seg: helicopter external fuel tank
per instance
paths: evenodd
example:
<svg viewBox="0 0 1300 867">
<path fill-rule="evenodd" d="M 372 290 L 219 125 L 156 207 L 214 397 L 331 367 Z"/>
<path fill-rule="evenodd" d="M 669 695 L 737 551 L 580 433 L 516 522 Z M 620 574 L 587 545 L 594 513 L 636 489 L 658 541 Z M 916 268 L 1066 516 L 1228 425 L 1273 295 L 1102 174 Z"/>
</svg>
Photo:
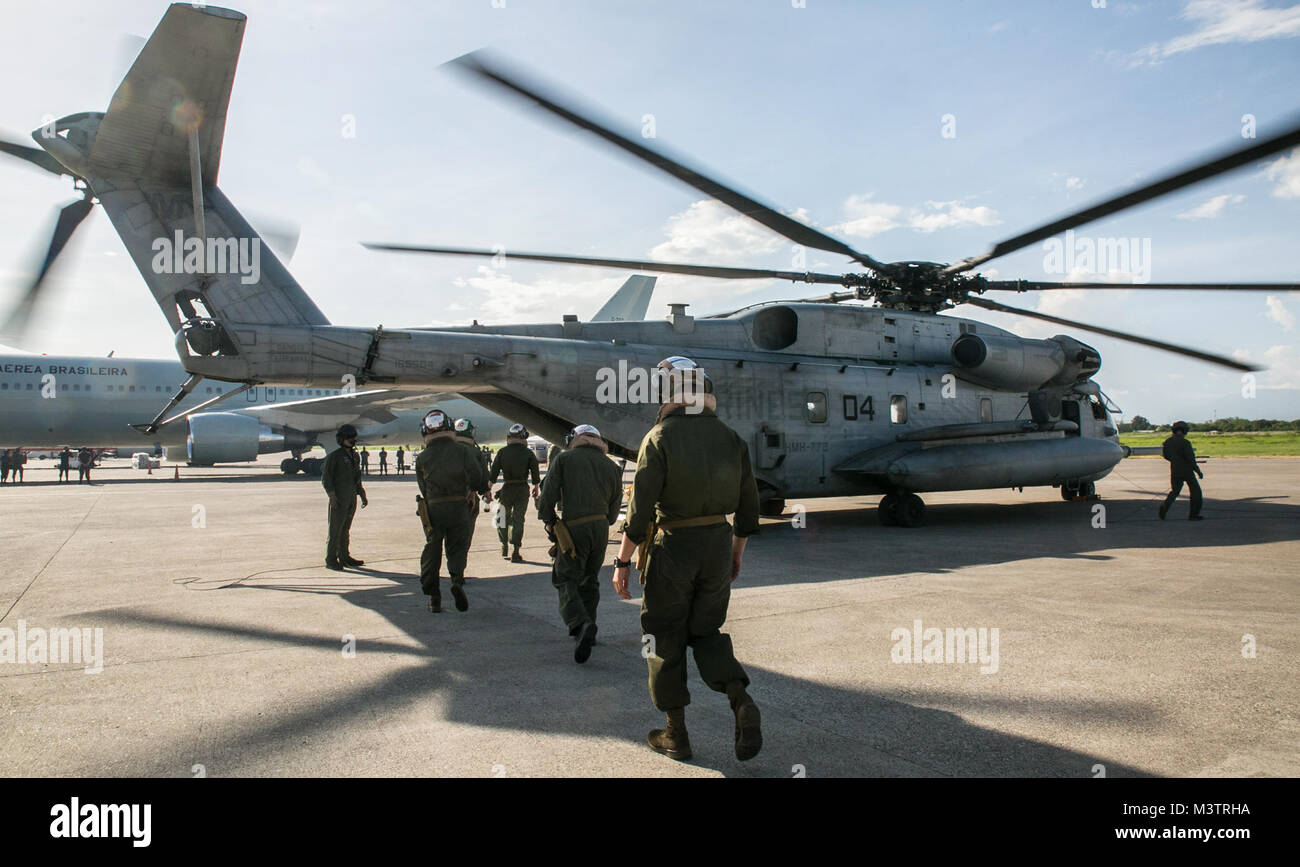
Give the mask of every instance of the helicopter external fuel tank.
<svg viewBox="0 0 1300 867">
<path fill-rule="evenodd" d="M 1095 349 L 1065 335 L 1058 335 L 1046 340 L 1030 339 L 1008 336 L 967 333 L 953 341 L 951 352 L 955 372 L 958 377 L 979 385 L 1012 391 L 1029 390 L 1051 385 L 1062 386 L 1086 380 L 1097 373 L 1100 368 L 1100 355 Z"/>
</svg>

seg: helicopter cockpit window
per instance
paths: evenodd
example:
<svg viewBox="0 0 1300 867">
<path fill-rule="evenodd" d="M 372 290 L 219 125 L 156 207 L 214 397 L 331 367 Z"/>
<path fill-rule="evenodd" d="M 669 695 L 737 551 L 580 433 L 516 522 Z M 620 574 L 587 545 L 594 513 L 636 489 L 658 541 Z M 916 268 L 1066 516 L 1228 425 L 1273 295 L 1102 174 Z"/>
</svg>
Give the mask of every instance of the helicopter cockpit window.
<svg viewBox="0 0 1300 867">
<path fill-rule="evenodd" d="M 1094 419 L 1104 422 L 1107 418 L 1107 413 L 1104 406 L 1097 396 L 1093 395 L 1089 395 L 1088 399 Z"/>
<path fill-rule="evenodd" d="M 806 407 L 807 413 L 807 421 L 813 423 L 824 423 L 827 419 L 827 401 L 825 393 L 821 392 L 808 392 Z"/>
<path fill-rule="evenodd" d="M 891 423 L 895 424 L 905 424 L 907 421 L 907 399 L 905 395 L 891 395 L 890 400 Z"/>
</svg>

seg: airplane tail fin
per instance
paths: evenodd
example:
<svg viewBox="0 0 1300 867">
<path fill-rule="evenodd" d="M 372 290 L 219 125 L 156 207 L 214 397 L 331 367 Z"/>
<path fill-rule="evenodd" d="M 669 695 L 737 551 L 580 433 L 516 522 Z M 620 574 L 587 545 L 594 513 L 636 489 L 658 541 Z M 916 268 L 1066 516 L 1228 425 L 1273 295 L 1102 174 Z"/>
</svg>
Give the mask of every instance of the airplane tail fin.
<svg viewBox="0 0 1300 867">
<path fill-rule="evenodd" d="M 595 315 L 591 321 L 595 322 L 610 321 L 639 321 L 644 319 L 657 280 L 655 276 L 632 275 Z"/>
<path fill-rule="evenodd" d="M 84 180 L 104 208 L 173 330 L 192 319 L 213 319 L 219 324 L 329 325 L 328 320 L 216 184 L 227 111 L 246 21 L 242 13 L 200 4 L 172 3 L 115 93 L 106 113 L 77 114 L 56 122 L 57 136 L 44 129 L 33 134 L 39 145 Z"/>
</svg>

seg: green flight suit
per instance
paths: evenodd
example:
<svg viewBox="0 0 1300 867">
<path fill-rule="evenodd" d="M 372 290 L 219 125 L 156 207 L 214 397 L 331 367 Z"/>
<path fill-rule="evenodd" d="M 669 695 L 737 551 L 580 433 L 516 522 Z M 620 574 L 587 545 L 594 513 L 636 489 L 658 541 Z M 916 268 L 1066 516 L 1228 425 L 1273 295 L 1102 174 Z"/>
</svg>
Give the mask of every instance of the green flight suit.
<svg viewBox="0 0 1300 867">
<path fill-rule="evenodd" d="M 650 695 L 661 712 L 685 707 L 691 699 L 687 688 L 686 649 L 691 647 L 703 681 L 714 691 L 725 692 L 728 682 L 739 681 L 748 686 L 749 680 L 734 655 L 730 637 L 720 631 L 725 622 L 730 594 L 732 536 L 747 537 L 758 530 L 758 496 L 746 443 L 710 409 L 692 415 L 683 407 L 670 413 L 648 433 L 641 444 L 625 530 L 627 537 L 638 544 L 646 538 L 649 524 L 734 514 L 734 529 L 722 519 L 710 525 L 660 529 L 653 540 L 644 576 L 641 622 L 643 635 L 653 636 L 648 658 Z"/>
<path fill-rule="evenodd" d="M 455 438 L 457 442 L 466 447 L 472 454 L 475 459 L 480 465 L 485 480 L 487 476 L 488 466 L 487 458 L 471 436 L 457 435 Z M 472 541 L 480 510 L 480 502 L 478 498 L 473 498 L 468 504 L 470 544 L 472 545 Z M 481 496 L 484 491 L 477 491 Z"/>
<path fill-rule="evenodd" d="M 560 453 L 549 467 L 539 498 L 538 515 L 545 525 L 557 521 L 556 508 L 560 508 L 573 540 L 575 550 L 572 556 L 558 549 L 552 568 L 552 583 L 557 589 L 560 616 L 573 635 L 587 622 L 595 623 L 600 592 L 598 575 L 609 543 L 609 526 L 617 520 L 622 501 L 621 473 L 602 448 L 592 445 L 577 445 Z M 599 515 L 600 519 L 577 523 L 579 519 Z"/>
<path fill-rule="evenodd" d="M 525 443 L 516 441 L 509 443 L 497 453 L 490 468 L 489 479 L 490 484 L 495 484 L 499 477 L 505 482 L 497 495 L 498 508 L 496 514 L 496 523 L 500 543 L 504 546 L 509 543 L 516 547 L 521 546 L 529 491 L 528 484 L 530 476 L 533 487 L 540 484 L 539 462 L 533 452 Z"/>
<path fill-rule="evenodd" d="M 415 459 L 415 472 L 420 493 L 425 499 L 431 525 L 421 557 L 421 586 L 426 595 L 440 599 L 439 577 L 445 546 L 447 566 L 453 584 L 463 584 L 472 528 L 468 504 L 473 493 L 484 494 L 488 488 L 481 460 L 476 457 L 473 449 L 448 436 L 434 436 Z"/>
<path fill-rule="evenodd" d="M 1194 448 L 1185 435 L 1179 436 L 1168 437 L 1162 444 L 1162 455 L 1170 464 L 1170 492 L 1165 499 L 1164 508 L 1165 513 L 1174 504 L 1186 483 L 1190 494 L 1189 517 L 1199 516 L 1202 507 L 1203 495 L 1196 477 L 1198 470 Z"/>
<path fill-rule="evenodd" d="M 350 558 L 350 528 L 355 515 L 358 496 L 365 496 L 359 458 L 355 449 L 340 447 L 327 456 L 322 466 L 322 485 L 331 499 L 328 511 L 328 533 L 326 562 L 333 564 Z"/>
</svg>

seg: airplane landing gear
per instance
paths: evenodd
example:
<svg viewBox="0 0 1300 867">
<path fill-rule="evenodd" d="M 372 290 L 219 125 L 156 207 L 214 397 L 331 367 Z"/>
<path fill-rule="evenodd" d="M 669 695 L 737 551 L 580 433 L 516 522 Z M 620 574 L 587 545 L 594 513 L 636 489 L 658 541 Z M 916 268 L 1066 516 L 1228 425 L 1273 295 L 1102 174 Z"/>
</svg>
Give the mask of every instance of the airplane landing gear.
<svg viewBox="0 0 1300 867">
<path fill-rule="evenodd" d="M 296 474 L 302 470 L 301 461 L 295 458 L 286 458 L 281 461 L 280 468 L 282 473 L 287 476 Z"/>
</svg>

